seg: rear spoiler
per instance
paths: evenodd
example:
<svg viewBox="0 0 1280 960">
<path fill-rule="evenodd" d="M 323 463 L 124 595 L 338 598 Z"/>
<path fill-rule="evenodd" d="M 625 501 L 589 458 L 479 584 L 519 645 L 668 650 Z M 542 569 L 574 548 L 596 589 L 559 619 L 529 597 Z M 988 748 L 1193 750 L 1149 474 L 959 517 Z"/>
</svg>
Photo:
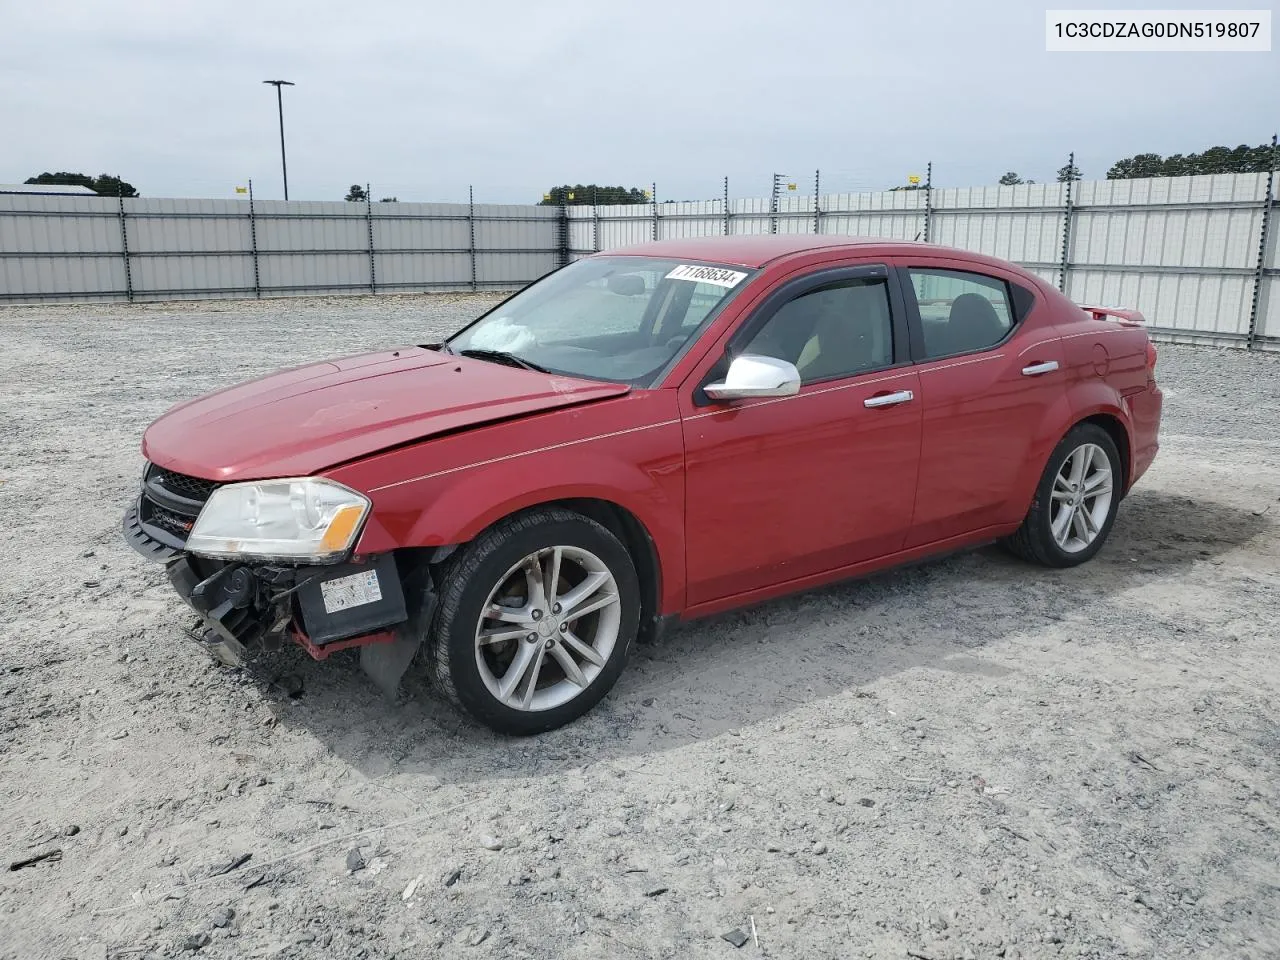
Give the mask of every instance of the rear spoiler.
<svg viewBox="0 0 1280 960">
<path fill-rule="evenodd" d="M 1145 318 L 1142 313 L 1136 310 L 1122 308 L 1098 306 L 1080 306 L 1083 310 L 1089 313 L 1097 320 L 1112 320 L 1127 326 L 1145 326 Z"/>
</svg>

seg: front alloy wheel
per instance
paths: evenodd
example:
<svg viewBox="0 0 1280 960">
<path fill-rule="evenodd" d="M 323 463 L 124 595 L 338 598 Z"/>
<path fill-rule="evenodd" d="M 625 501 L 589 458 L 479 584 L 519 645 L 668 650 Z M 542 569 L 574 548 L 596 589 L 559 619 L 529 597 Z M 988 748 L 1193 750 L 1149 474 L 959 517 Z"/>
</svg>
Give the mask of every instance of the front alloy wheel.
<svg viewBox="0 0 1280 960">
<path fill-rule="evenodd" d="M 439 689 L 475 718 L 501 733 L 530 734 L 553 729 L 580 717 L 609 691 L 621 672 L 638 629 L 640 586 L 632 558 L 617 537 L 601 524 L 561 507 L 544 507 L 501 521 L 455 554 L 443 572 L 439 603 L 427 640 L 430 661 Z"/>
<path fill-rule="evenodd" d="M 618 640 L 621 616 L 618 586 L 607 565 L 591 551 L 576 547 L 560 545 L 531 553 L 512 566 L 494 588 L 481 611 L 475 637 L 477 669 L 489 692 L 506 706 L 522 711 L 540 711 L 563 705 L 586 690 L 604 669 Z"/>
</svg>

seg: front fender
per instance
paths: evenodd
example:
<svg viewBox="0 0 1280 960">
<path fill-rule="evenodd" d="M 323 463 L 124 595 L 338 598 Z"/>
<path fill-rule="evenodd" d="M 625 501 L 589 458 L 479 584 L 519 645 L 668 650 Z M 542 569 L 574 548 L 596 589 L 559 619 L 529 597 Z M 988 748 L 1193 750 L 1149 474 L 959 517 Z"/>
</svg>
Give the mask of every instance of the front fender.
<svg viewBox="0 0 1280 960">
<path fill-rule="evenodd" d="M 358 554 L 376 554 L 399 548 L 440 546 L 467 542 L 504 517 L 533 506 L 559 500 L 589 498 L 611 503 L 632 513 L 653 541 L 661 573 L 660 614 L 677 612 L 684 603 L 684 507 L 683 440 L 672 391 L 652 391 L 561 413 L 551 413 L 431 440 L 330 471 L 326 475 L 370 495 L 374 507 L 355 549 Z"/>
<path fill-rule="evenodd" d="M 653 527 L 664 528 L 663 517 L 681 509 L 657 478 L 635 465 L 599 453 L 581 451 L 554 456 L 544 455 L 479 468 L 473 478 L 457 477 L 452 483 L 434 492 L 430 502 L 425 505 L 402 546 L 418 546 L 469 541 L 503 517 L 540 504 L 558 500 L 588 498 L 609 501 L 632 512 L 653 535 Z"/>
</svg>

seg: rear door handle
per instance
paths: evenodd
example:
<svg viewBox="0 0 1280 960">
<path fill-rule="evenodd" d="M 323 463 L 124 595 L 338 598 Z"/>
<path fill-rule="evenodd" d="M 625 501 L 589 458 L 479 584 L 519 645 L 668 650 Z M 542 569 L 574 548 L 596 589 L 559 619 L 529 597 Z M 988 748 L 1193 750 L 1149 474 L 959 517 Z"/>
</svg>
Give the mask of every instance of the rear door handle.
<svg viewBox="0 0 1280 960">
<path fill-rule="evenodd" d="M 1037 376 L 1052 372 L 1059 369 L 1059 363 L 1055 360 L 1032 364 L 1023 368 L 1021 372 L 1023 376 Z"/>
<path fill-rule="evenodd" d="M 914 397 L 912 390 L 903 390 L 896 392 L 869 397 L 864 400 L 864 407 L 871 408 L 888 407 L 911 401 Z"/>
</svg>

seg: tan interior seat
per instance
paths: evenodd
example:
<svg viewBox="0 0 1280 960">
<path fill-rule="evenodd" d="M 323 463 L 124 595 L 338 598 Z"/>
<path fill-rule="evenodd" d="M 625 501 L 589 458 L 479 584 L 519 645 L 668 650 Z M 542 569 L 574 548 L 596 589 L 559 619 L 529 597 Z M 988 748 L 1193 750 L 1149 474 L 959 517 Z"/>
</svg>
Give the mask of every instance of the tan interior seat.
<svg viewBox="0 0 1280 960">
<path fill-rule="evenodd" d="M 801 352 L 797 366 L 806 381 L 841 375 L 888 365 L 892 359 L 892 347 L 888 330 L 889 320 L 883 287 L 877 284 L 839 288 L 813 295 L 824 299 L 811 336 Z"/>
</svg>

